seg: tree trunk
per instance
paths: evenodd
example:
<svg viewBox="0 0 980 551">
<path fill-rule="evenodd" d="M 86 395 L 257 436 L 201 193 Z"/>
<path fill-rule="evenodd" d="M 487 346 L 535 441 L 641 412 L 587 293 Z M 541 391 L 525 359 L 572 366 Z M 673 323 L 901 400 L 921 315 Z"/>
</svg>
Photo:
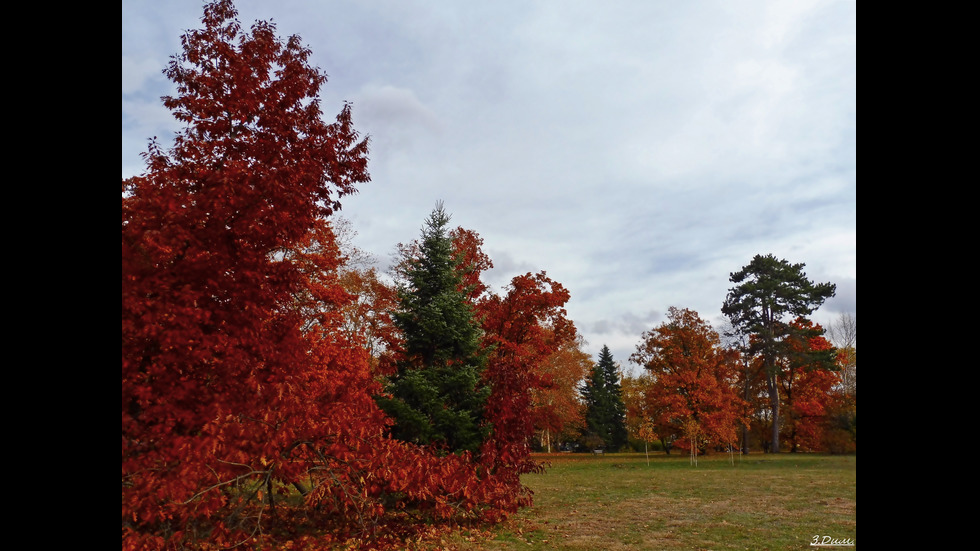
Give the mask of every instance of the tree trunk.
<svg viewBox="0 0 980 551">
<path fill-rule="evenodd" d="M 265 482 L 266 489 L 267 493 L 268 501 L 271 511 L 271 515 L 273 519 L 277 519 L 277 515 L 276 511 L 273 488 L 271 476 L 267 476 Z"/>
<path fill-rule="evenodd" d="M 778 383 L 776 375 L 770 372 L 767 376 L 767 384 L 770 401 L 770 405 L 772 412 L 772 422 L 771 453 L 779 453 L 780 449 L 779 444 L 780 420 L 779 409 L 780 404 Z"/>
<path fill-rule="evenodd" d="M 748 454 L 749 452 L 749 424 L 745 423 L 741 423 L 741 453 Z M 743 398 L 746 403 L 750 403 L 750 378 L 748 370 L 749 370 L 748 364 L 746 364 L 744 376 L 743 393 Z"/>
</svg>

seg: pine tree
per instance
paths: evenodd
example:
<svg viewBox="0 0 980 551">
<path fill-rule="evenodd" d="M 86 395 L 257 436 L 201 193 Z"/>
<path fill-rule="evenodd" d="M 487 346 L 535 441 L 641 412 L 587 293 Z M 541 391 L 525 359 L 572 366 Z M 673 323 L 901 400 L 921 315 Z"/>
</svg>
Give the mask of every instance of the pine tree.
<svg viewBox="0 0 980 551">
<path fill-rule="evenodd" d="M 748 350 L 749 354 L 761 360 L 769 396 L 772 419 L 771 452 L 779 453 L 780 418 L 779 377 L 781 369 L 779 358 L 785 354 L 793 336 L 800 336 L 800 332 L 791 322 L 799 317 L 804 319 L 817 309 L 829 298 L 835 295 L 836 285 L 828 282 L 816 284 L 806 277 L 803 263 L 793 264 L 770 255 L 755 255 L 751 262 L 739 271 L 730 274 L 730 281 L 737 285 L 730 289 L 722 306 L 722 313 L 728 317 L 734 328 L 742 334 L 752 336 Z M 832 353 L 819 353 L 821 363 L 828 367 L 833 367 Z"/>
<path fill-rule="evenodd" d="M 481 374 L 486 362 L 480 346 L 482 333 L 462 280 L 461 259 L 455 255 L 451 237 L 447 229 L 450 217 L 439 202 L 425 223 L 417 249 L 404 259 L 398 288 L 399 306 L 394 315 L 394 322 L 403 335 L 403 356 L 390 380 L 386 396 L 378 397 L 378 404 L 395 420 L 391 435 L 399 439 L 420 444 L 433 444 L 452 452 L 477 450 L 490 429 L 483 422 L 483 414 L 490 388 L 480 386 Z"/>
<path fill-rule="evenodd" d="M 586 404 L 586 445 L 591 445 L 591 441 L 600 442 L 608 449 L 617 450 L 628 444 L 628 436 L 625 419 L 626 408 L 622 396 L 622 392 L 617 367 L 608 346 L 604 345 L 585 385 L 580 389 Z"/>
</svg>

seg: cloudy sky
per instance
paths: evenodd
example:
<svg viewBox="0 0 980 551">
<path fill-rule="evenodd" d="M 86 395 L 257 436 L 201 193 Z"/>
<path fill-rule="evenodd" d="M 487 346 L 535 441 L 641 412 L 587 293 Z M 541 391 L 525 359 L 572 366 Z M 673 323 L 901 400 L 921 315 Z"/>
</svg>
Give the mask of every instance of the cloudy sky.
<svg viewBox="0 0 980 551">
<path fill-rule="evenodd" d="M 694 309 L 718 329 L 724 321 L 720 308 L 731 285 L 728 277 L 761 253 L 804 264 L 810 280 L 837 283 L 837 294 L 812 316 L 826 326 L 842 312 L 856 315 L 856 9 L 855 0 L 699 0 L 523 1 L 474 2 L 397 0 L 238 0 L 239 19 L 246 28 L 256 20 L 273 20 L 281 37 L 298 34 L 313 52 L 312 63 L 330 76 L 320 95 L 328 119 L 351 101 L 355 127 L 371 138 L 370 182 L 344 201 L 341 215 L 353 222 L 357 245 L 375 255 L 383 269 L 397 244 L 414 239 L 437 201 L 442 200 L 456 225 L 478 232 L 495 265 L 487 281 L 500 290 L 515 274 L 543 270 L 571 291 L 568 312 L 594 354 L 606 343 L 624 367 L 644 332 L 662 323 L 669 306 Z M 182 31 L 200 27 L 202 0 L 122 0 L 122 176 L 143 172 L 141 154 L 153 135 L 166 145 L 179 128 L 159 100 L 174 89 L 161 73 L 171 55 L 178 53 Z"/>
</svg>

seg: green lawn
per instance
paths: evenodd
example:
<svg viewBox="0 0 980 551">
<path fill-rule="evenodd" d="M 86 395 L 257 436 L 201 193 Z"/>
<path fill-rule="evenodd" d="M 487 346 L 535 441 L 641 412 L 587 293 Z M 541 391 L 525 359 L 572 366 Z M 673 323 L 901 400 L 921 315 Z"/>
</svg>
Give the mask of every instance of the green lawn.
<svg viewBox="0 0 980 551">
<path fill-rule="evenodd" d="M 535 493 L 535 505 L 494 530 L 490 538 L 457 534 L 443 541 L 449 548 L 507 550 L 565 549 L 570 550 L 765 550 L 822 549 L 809 546 L 815 536 L 846 540 L 856 543 L 856 457 L 809 454 L 752 454 L 732 458 L 723 453 L 699 458 L 696 467 L 685 454 L 667 456 L 662 453 L 650 456 L 649 466 L 644 454 L 610 454 L 603 456 L 573 454 L 538 456 L 552 464 L 545 474 L 527 475 L 523 480 Z"/>
</svg>

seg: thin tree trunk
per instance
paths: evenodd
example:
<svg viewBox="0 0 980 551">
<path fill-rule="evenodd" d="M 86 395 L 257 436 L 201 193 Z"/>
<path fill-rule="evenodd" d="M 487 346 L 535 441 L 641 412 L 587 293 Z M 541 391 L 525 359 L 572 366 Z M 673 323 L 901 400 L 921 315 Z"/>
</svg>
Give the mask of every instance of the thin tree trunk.
<svg viewBox="0 0 980 551">
<path fill-rule="evenodd" d="M 265 482 L 268 499 L 271 511 L 271 515 L 273 519 L 277 519 L 277 515 L 276 511 L 273 488 L 271 476 L 267 476 Z"/>
<path fill-rule="evenodd" d="M 772 422 L 771 453 L 779 453 L 780 449 L 779 442 L 780 423 L 779 402 L 779 389 L 775 374 L 770 373 L 767 377 L 767 383 L 770 400 L 770 404 L 772 411 Z"/>
<path fill-rule="evenodd" d="M 750 379 L 751 379 L 749 371 L 750 367 L 746 361 L 744 371 L 743 398 L 746 403 L 751 403 L 750 398 Z M 740 449 L 740 453 L 749 453 L 748 446 L 748 437 L 749 425 L 746 423 L 741 423 L 741 431 L 742 435 Z"/>
</svg>

